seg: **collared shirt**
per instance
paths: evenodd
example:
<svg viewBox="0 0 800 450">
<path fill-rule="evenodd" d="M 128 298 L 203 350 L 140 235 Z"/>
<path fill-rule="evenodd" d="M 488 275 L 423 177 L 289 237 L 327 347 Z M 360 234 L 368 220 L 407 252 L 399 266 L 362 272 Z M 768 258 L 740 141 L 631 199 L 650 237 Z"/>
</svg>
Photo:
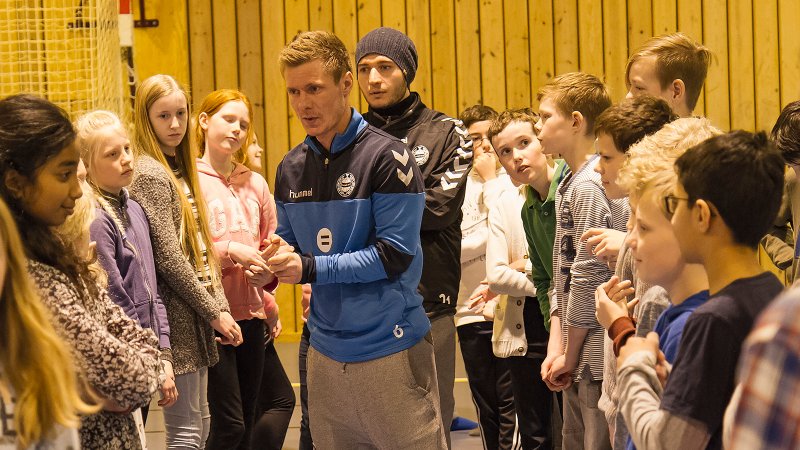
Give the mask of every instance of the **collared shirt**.
<svg viewBox="0 0 800 450">
<path fill-rule="evenodd" d="M 555 206 L 556 191 L 561 180 L 570 172 L 569 168 L 563 160 L 558 160 L 555 169 L 546 200 L 542 201 L 536 191 L 530 185 L 525 188 L 526 198 L 521 214 L 524 229 L 528 246 L 528 255 L 531 262 L 531 277 L 536 289 L 536 294 L 544 319 L 545 327 L 549 332 L 551 307 L 548 293 L 553 275 L 553 267 L 552 252 L 555 236 L 555 225 L 556 221 Z"/>
</svg>

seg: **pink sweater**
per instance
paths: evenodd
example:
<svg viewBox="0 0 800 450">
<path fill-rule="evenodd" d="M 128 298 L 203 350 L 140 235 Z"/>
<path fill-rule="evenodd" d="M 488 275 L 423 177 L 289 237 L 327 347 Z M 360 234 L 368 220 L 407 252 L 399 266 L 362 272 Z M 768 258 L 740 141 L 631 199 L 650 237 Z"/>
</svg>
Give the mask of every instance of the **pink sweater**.
<svg viewBox="0 0 800 450">
<path fill-rule="evenodd" d="M 200 186 L 207 205 L 209 217 L 209 227 L 215 250 L 222 266 L 222 283 L 234 320 L 246 320 L 252 318 L 251 313 L 263 306 L 267 317 L 274 317 L 277 313 L 277 306 L 272 292 L 276 286 L 276 282 L 262 288 L 257 288 L 248 284 L 243 267 L 233 262 L 228 253 L 229 242 L 236 242 L 256 248 L 263 248 L 262 242 L 276 230 L 277 222 L 274 200 L 266 181 L 262 176 L 237 163 L 228 179 L 220 175 L 205 161 L 197 159 Z"/>
</svg>

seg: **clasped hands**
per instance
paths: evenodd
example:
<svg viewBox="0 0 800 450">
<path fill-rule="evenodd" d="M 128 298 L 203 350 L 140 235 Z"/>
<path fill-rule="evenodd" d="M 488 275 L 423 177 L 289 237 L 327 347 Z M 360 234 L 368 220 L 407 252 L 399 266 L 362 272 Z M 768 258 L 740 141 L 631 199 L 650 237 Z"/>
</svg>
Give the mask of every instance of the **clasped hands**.
<svg viewBox="0 0 800 450">
<path fill-rule="evenodd" d="M 273 234 L 263 241 L 261 245 L 261 250 L 235 242 L 229 242 L 228 253 L 232 261 L 242 267 L 249 283 L 254 286 L 262 287 L 270 283 L 276 278 L 282 283 L 295 284 L 299 282 L 302 271 L 301 257 L 294 252 L 294 247 L 285 242 L 280 236 Z"/>
</svg>

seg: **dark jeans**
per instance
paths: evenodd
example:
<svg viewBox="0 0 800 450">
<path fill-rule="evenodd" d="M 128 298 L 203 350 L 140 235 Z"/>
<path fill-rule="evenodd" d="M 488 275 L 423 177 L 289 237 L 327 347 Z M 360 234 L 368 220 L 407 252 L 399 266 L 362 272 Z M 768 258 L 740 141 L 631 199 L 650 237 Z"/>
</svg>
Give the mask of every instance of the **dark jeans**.
<svg viewBox="0 0 800 450">
<path fill-rule="evenodd" d="M 209 368 L 208 391 L 209 408 L 212 417 L 209 436 L 206 446 L 207 450 L 224 449 L 249 449 L 264 364 L 264 321 L 257 319 L 237 321 L 241 328 L 244 341 L 239 347 L 218 344 L 219 362 L 214 366 Z"/>
<path fill-rule="evenodd" d="M 299 347 L 299 368 L 300 386 L 301 408 L 302 415 L 300 425 L 300 433 L 299 450 L 313 450 L 313 442 L 310 431 L 308 411 L 308 392 L 306 380 L 307 378 L 307 356 L 309 347 L 310 333 L 307 324 L 304 324 Z"/>
<path fill-rule="evenodd" d="M 510 370 L 516 410 L 521 437 L 522 448 L 526 450 L 539 449 L 554 449 L 553 432 L 553 394 L 542 380 L 540 374 L 543 358 L 534 358 L 523 356 L 513 356 L 506 359 Z"/>
<path fill-rule="evenodd" d="M 507 359 L 494 356 L 491 342 L 493 323 L 484 321 L 458 326 L 457 331 L 472 397 L 476 405 L 485 450 L 513 449 L 516 428 L 516 417 L 510 371 L 507 365 Z"/>
<path fill-rule="evenodd" d="M 280 360 L 272 338 L 266 344 L 264 353 L 265 357 L 263 374 L 257 411 L 257 417 L 252 437 L 252 449 L 279 450 L 283 447 L 285 438 L 296 400 L 293 389 Z"/>
</svg>

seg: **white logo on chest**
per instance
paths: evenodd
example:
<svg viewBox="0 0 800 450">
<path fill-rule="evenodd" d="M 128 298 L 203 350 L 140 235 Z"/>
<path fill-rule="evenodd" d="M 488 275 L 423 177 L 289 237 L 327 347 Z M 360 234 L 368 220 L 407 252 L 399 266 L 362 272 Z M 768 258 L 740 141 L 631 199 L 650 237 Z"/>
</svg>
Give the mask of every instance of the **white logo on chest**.
<svg viewBox="0 0 800 450">
<path fill-rule="evenodd" d="M 422 145 L 418 145 L 413 148 L 412 153 L 418 166 L 421 166 L 428 162 L 430 156 L 430 152 L 426 146 Z"/>
<path fill-rule="evenodd" d="M 318 231 L 317 237 L 317 243 L 318 247 L 323 253 L 327 253 L 331 250 L 332 246 L 332 234 L 329 228 L 323 228 Z"/>
<path fill-rule="evenodd" d="M 289 193 L 289 198 L 292 199 L 296 199 L 313 196 L 313 188 L 309 188 L 311 189 L 303 190 L 297 192 L 290 190 Z"/>
<path fill-rule="evenodd" d="M 338 179 L 336 185 L 337 191 L 341 197 L 347 198 L 353 193 L 355 186 L 355 178 L 353 174 L 348 172 L 341 175 Z"/>
</svg>

